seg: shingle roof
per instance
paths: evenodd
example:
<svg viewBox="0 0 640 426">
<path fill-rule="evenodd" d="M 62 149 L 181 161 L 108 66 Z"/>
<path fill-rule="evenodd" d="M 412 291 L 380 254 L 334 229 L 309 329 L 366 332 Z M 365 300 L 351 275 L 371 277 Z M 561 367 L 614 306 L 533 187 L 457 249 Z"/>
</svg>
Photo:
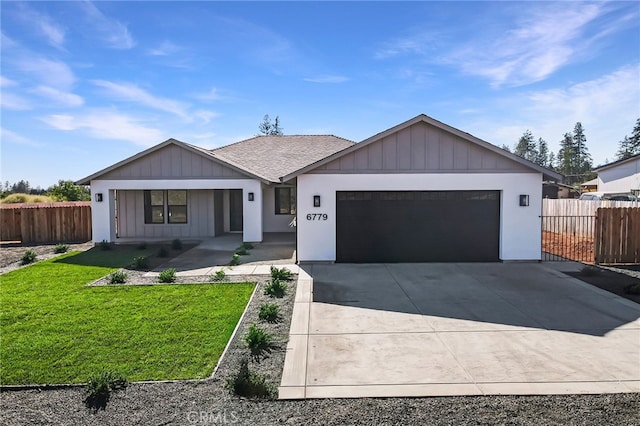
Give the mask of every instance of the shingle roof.
<svg viewBox="0 0 640 426">
<path fill-rule="evenodd" d="M 214 157 L 244 169 L 248 172 L 264 177 L 273 182 L 279 182 L 281 178 L 355 144 L 351 141 L 331 135 L 282 135 L 280 136 L 258 136 L 209 151 Z"/>
</svg>

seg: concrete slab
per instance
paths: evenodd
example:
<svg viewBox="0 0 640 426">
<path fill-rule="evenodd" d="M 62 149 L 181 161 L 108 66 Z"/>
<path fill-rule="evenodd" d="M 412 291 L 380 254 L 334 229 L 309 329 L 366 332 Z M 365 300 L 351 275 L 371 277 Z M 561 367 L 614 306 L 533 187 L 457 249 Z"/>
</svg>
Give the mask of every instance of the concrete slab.
<svg viewBox="0 0 640 426">
<path fill-rule="evenodd" d="M 298 284 L 290 337 L 294 343 L 288 350 L 285 365 L 288 375 L 281 388 L 280 398 L 376 397 L 497 394 L 547 394 L 640 392 L 640 306 L 563 274 L 560 268 L 538 263 L 495 263 L 483 264 L 303 265 L 300 277 L 306 284 Z"/>
</svg>

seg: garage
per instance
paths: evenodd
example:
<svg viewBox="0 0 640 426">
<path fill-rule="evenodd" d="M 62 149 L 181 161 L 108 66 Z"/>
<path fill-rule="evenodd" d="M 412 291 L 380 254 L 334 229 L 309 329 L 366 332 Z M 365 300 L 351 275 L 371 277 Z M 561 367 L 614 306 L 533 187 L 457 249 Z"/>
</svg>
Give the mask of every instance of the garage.
<svg viewBox="0 0 640 426">
<path fill-rule="evenodd" d="M 500 224 L 500 191 L 336 191 L 336 262 L 352 263 L 401 262 L 490 262 L 499 260 Z"/>
</svg>

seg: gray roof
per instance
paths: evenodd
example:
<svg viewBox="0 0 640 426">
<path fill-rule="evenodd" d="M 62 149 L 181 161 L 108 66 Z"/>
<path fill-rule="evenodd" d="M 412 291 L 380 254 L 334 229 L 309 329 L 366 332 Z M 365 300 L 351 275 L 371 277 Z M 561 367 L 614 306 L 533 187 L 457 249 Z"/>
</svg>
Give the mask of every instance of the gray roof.
<svg viewBox="0 0 640 426">
<path fill-rule="evenodd" d="M 596 168 L 592 169 L 597 172 L 613 167 L 614 167 L 627 162 L 634 161 L 640 158 L 640 154 L 637 154 L 621 160 L 617 160 L 603 165 L 597 166 Z"/>
<path fill-rule="evenodd" d="M 281 135 L 279 136 L 258 136 L 209 151 L 214 157 L 243 169 L 253 174 L 261 176 L 273 182 L 280 182 L 280 178 L 312 164 L 324 158 L 356 144 L 346 139 L 330 135 Z"/>
</svg>

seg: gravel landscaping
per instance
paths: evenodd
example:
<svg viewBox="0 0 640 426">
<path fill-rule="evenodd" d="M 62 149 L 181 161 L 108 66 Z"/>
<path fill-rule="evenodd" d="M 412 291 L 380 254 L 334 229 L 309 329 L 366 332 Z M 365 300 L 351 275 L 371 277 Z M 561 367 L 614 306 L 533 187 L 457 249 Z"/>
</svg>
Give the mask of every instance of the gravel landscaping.
<svg viewBox="0 0 640 426">
<path fill-rule="evenodd" d="M 0 274 L 6 273 L 24 266 L 21 262 L 21 258 L 26 251 L 30 249 L 34 250 L 37 254 L 36 261 L 44 260 L 61 255 L 54 253 L 55 245 L 36 245 L 34 246 L 4 246 L 0 248 Z M 68 244 L 68 251 L 84 251 L 94 247 L 94 242 L 85 242 L 87 243 Z"/>
<path fill-rule="evenodd" d="M 278 424 L 307 425 L 359 424 L 374 425 L 490 425 L 497 424 L 522 425 L 639 425 L 640 394 L 574 395 L 550 396 L 493 396 L 471 397 L 340 399 L 289 401 L 244 399 L 233 395 L 224 387 L 226 379 L 236 372 L 241 359 L 249 354 L 243 338 L 252 322 L 258 324 L 272 334 L 277 345 L 268 357 L 259 361 L 251 360 L 249 368 L 267 377 L 267 381 L 275 386 L 280 383 L 295 291 L 295 283 L 290 283 L 284 299 L 273 299 L 264 294 L 263 287 L 268 277 L 252 277 L 259 282 L 256 292 L 225 355 L 213 377 L 206 380 L 144 383 L 131 383 L 125 390 L 114 392 L 104 408 L 96 410 L 85 405 L 86 388 L 79 386 L 50 389 L 4 390 L 0 393 L 0 425 L 86 425 L 90 424 L 111 425 L 157 425 L 222 424 L 265 425 Z M 262 323 L 258 318 L 259 306 L 266 302 L 276 302 L 280 307 L 282 321 L 276 324 Z M 152 284 L 157 282 L 157 278 L 142 277 L 144 272 L 126 271 L 131 274 L 129 283 Z M 178 283 L 205 281 L 202 277 L 179 277 Z M 246 279 L 248 277 L 233 277 L 233 281 Z M 20 248 L 18 260 L 26 248 Z"/>
</svg>

